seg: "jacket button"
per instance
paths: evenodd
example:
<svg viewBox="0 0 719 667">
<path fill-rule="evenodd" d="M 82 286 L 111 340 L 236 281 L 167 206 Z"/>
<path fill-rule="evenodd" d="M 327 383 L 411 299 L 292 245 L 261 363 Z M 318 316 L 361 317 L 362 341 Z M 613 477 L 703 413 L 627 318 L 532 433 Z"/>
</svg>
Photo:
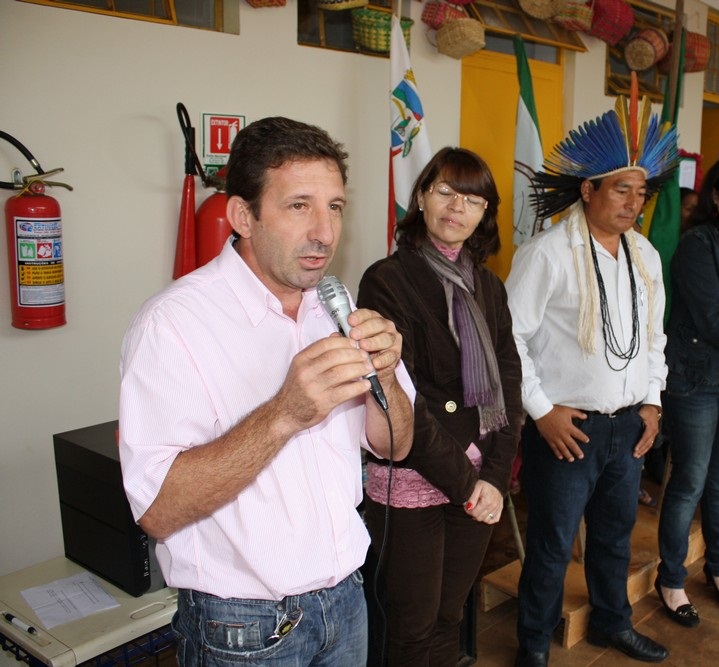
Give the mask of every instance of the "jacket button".
<svg viewBox="0 0 719 667">
<path fill-rule="evenodd" d="M 695 344 L 698 342 L 698 339 L 696 338 L 692 338 L 691 341 L 694 345 Z"/>
<path fill-rule="evenodd" d="M 457 405 L 456 402 L 450 400 L 445 403 L 445 408 L 446 412 L 450 413 L 454 413 L 457 409 Z"/>
</svg>

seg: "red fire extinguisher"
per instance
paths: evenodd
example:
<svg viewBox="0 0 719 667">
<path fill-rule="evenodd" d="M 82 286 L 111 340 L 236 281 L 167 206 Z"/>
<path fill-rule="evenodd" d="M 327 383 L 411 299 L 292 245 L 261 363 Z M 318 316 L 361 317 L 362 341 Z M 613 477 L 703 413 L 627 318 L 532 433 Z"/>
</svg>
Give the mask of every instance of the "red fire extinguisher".
<svg viewBox="0 0 719 667">
<path fill-rule="evenodd" d="M 185 140 L 185 177 L 184 181 L 173 274 L 173 278 L 176 279 L 205 264 L 219 254 L 232 229 L 226 217 L 226 205 L 227 199 L 224 189 L 224 179 L 222 170 L 210 176 L 205 172 L 195 150 L 195 131 L 191 124 L 187 110 L 182 103 L 177 103 L 178 118 Z M 205 187 L 213 187 L 217 190 L 200 204 L 195 213 L 195 177 L 198 173 Z"/>
<path fill-rule="evenodd" d="M 46 186 L 60 186 L 72 190 L 70 185 L 47 180 L 64 169 L 60 168 L 45 172 L 29 150 L 16 139 L 0 130 L 0 137 L 13 145 L 25 156 L 38 174 L 24 177 L 19 169 L 12 170 L 12 182 L 0 182 L 0 188 L 20 191 L 6 200 L 5 209 L 9 270 L 12 326 L 22 329 L 45 329 L 65 325 L 65 299 L 61 212 L 58 201 L 45 193 Z"/>
</svg>

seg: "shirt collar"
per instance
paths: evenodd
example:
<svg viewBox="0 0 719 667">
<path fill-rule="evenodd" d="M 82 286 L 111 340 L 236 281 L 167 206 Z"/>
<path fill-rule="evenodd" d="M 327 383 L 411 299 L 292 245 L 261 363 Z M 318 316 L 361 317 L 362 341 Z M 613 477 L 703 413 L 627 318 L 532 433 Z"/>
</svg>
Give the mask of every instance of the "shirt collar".
<svg viewBox="0 0 719 667">
<path fill-rule="evenodd" d="M 283 309 L 280 301 L 264 284 L 249 267 L 233 246 L 233 238 L 229 238 L 218 258 L 220 271 L 228 282 L 231 289 L 245 310 L 253 326 L 257 326 L 267 315 L 270 311 L 283 316 Z M 298 314 L 298 321 L 301 317 L 303 312 L 312 312 L 317 318 L 326 315 L 317 295 L 317 291 L 313 288 L 302 293 L 302 301 Z"/>
</svg>

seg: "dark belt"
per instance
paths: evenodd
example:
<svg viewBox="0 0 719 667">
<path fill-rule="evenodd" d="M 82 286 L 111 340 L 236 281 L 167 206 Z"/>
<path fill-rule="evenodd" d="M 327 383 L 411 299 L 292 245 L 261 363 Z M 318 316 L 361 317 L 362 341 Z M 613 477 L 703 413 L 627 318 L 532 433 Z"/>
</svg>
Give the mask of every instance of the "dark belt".
<svg viewBox="0 0 719 667">
<path fill-rule="evenodd" d="M 637 404 L 620 408 L 615 411 L 611 413 L 605 413 L 597 411 L 583 410 L 579 409 L 589 416 L 600 416 L 607 417 L 611 419 L 626 413 L 638 411 L 641 407 L 643 405 L 639 403 Z"/>
</svg>

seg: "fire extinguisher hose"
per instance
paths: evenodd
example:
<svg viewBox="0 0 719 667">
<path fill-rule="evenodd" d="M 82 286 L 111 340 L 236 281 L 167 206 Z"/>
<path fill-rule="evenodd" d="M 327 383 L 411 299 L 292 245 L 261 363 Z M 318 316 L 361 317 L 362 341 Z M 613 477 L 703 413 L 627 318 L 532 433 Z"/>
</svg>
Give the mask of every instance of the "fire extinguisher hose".
<svg viewBox="0 0 719 667">
<path fill-rule="evenodd" d="M 191 174 L 198 173 L 202 182 L 205 187 L 214 187 L 218 189 L 223 189 L 221 181 L 215 177 L 207 175 L 204 169 L 195 149 L 195 131 L 191 124 L 188 112 L 184 104 L 180 102 L 176 105 L 178 118 L 183 135 L 185 139 L 186 149 L 185 162 L 185 174 Z M 194 169 L 191 170 L 191 163 L 193 163 Z"/>
<path fill-rule="evenodd" d="M 43 170 L 39 162 L 27 148 L 18 140 L 4 131 L 0 130 L 0 139 L 4 139 L 18 149 L 29 162 L 36 171 L 38 175 L 24 176 L 19 180 L 10 182 L 6 181 L 0 181 L 0 189 L 16 190 L 20 189 L 24 190 L 32 187 L 33 183 L 41 182 L 46 185 L 63 187 L 73 191 L 73 187 L 67 184 L 48 180 L 48 178 L 63 171 L 63 168 L 58 168 L 48 171 Z"/>
</svg>

